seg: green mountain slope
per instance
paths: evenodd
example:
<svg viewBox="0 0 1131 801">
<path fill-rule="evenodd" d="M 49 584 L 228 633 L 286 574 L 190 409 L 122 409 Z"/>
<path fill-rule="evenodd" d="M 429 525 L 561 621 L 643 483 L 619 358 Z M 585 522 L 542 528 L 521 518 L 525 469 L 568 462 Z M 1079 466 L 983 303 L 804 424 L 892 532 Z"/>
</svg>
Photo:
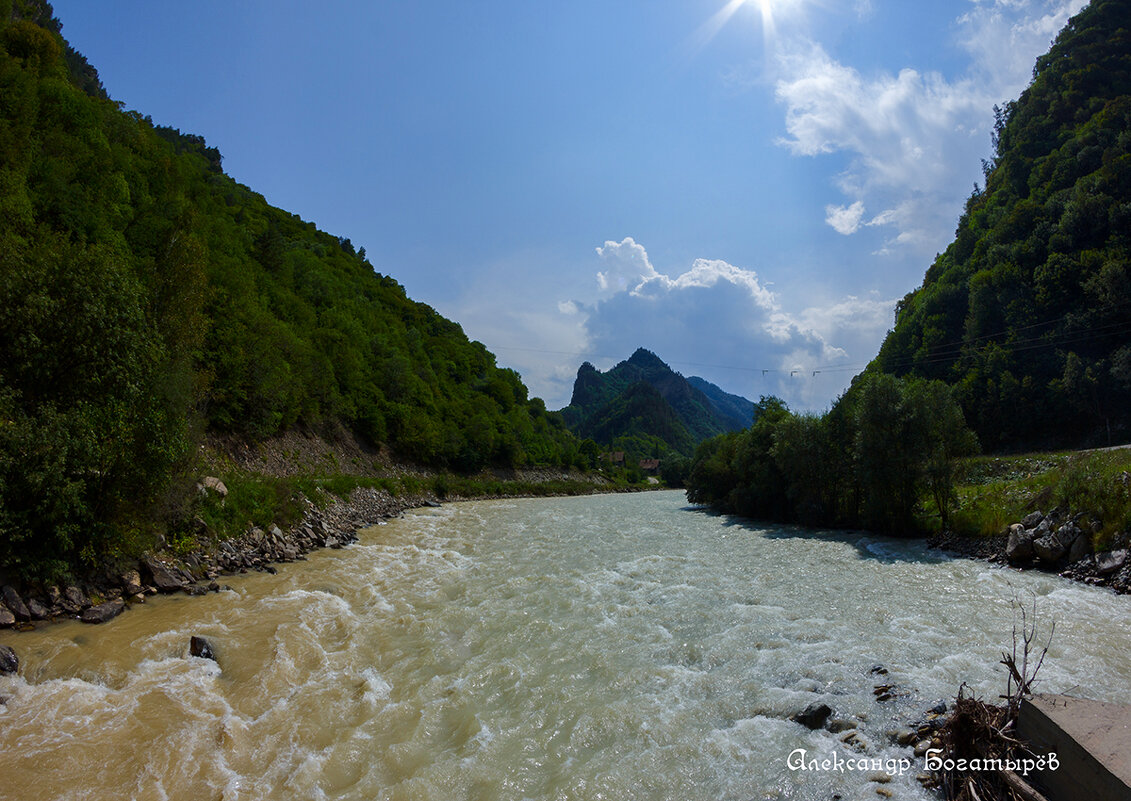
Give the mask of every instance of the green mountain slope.
<svg viewBox="0 0 1131 801">
<path fill-rule="evenodd" d="M 754 403 L 747 398 L 726 392 L 716 385 L 698 376 L 690 376 L 686 378 L 690 385 L 704 394 L 711 403 L 717 414 L 721 416 L 727 423 L 728 430 L 738 430 L 748 427 L 752 423 L 754 412 Z"/>
<path fill-rule="evenodd" d="M 1033 82 L 1017 101 L 998 111 L 995 157 L 986 167 L 986 187 L 970 196 L 953 242 L 928 270 L 922 286 L 899 302 L 896 323 L 870 369 L 940 379 L 953 385 L 967 418 L 987 450 L 1124 441 L 1131 435 L 1131 1 L 1094 0 L 1062 30 L 1048 54 L 1037 60 Z"/>
<path fill-rule="evenodd" d="M 578 441 L 511 370 L 498 368 L 492 354 L 426 305 L 411 301 L 394 279 L 379 274 L 349 240 L 324 233 L 224 175 L 220 153 L 201 138 L 160 126 L 108 99 L 92 67 L 66 44 L 46 1 L 0 1 L 0 568 L 21 569 L 21 560 L 95 561 L 128 531 L 144 524 L 202 433 L 210 428 L 260 440 L 294 427 L 346 426 L 408 460 L 467 471 L 490 465 L 581 463 Z"/>
<path fill-rule="evenodd" d="M 640 348 L 627 360 L 602 373 L 587 362 L 579 368 L 570 405 L 561 412 L 571 430 L 583 437 L 607 444 L 617 443 L 642 454 L 658 455 L 669 449 L 688 456 L 697 443 L 718 434 L 742 428 L 750 424 L 754 404 L 739 397 L 729 395 L 714 385 L 701 379 L 686 379 L 649 351 Z M 692 384 L 692 380 L 707 388 L 717 400 Z M 744 402 L 751 410 L 744 416 L 741 411 Z"/>
</svg>

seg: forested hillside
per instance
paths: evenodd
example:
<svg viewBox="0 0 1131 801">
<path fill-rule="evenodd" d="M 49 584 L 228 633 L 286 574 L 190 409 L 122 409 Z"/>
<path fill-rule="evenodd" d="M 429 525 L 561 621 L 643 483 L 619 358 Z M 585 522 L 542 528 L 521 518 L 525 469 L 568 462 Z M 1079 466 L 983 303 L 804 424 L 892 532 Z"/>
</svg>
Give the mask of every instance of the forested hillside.
<svg viewBox="0 0 1131 801">
<path fill-rule="evenodd" d="M 1093 0 L 1059 35 L 1049 52 L 1037 60 L 1032 85 L 1016 100 L 997 110 L 994 158 L 985 164 L 986 187 L 974 191 L 958 224 L 955 240 L 928 270 L 922 286 L 898 303 L 896 323 L 870 369 L 940 379 L 952 385 L 968 420 L 988 450 L 1125 442 L 1131 434 L 1131 1 Z"/>
<path fill-rule="evenodd" d="M 493 465 L 584 463 L 577 440 L 511 370 L 498 368 L 491 353 L 429 307 L 411 300 L 394 279 L 377 273 L 359 248 L 265 202 L 264 198 L 223 174 L 221 153 L 199 137 L 160 126 L 108 98 L 94 69 L 67 45 L 46 1 L 0 1 L 0 568 L 23 570 L 30 564 L 92 562 L 144 527 L 206 430 L 231 432 L 256 441 L 295 427 L 346 427 L 408 461 L 465 471 Z"/>
<path fill-rule="evenodd" d="M 743 428 L 751 423 L 753 402 L 724 392 L 716 386 L 698 378 L 688 379 L 677 373 L 652 352 L 640 347 L 631 357 L 603 373 L 587 362 L 579 368 L 570 405 L 561 411 L 569 427 L 579 436 L 641 456 L 660 457 L 670 452 L 689 456 L 699 442 L 718 434 Z"/>
<path fill-rule="evenodd" d="M 752 429 L 706 441 L 697 451 L 686 482 L 690 499 L 744 515 L 818 525 L 862 527 L 901 534 L 949 527 L 955 504 L 955 460 L 979 447 L 991 451 L 1055 444 L 1077 446 L 1127 440 L 1131 423 L 1131 26 L 1131 0 L 1093 0 L 1060 34 L 1049 53 L 1038 60 L 1032 84 L 1017 101 L 998 111 L 994 159 L 985 165 L 986 186 L 969 197 L 952 245 L 928 269 L 922 286 L 898 303 L 896 323 L 876 359 L 824 416 L 792 414 L 777 398 L 762 398 Z"/>
</svg>

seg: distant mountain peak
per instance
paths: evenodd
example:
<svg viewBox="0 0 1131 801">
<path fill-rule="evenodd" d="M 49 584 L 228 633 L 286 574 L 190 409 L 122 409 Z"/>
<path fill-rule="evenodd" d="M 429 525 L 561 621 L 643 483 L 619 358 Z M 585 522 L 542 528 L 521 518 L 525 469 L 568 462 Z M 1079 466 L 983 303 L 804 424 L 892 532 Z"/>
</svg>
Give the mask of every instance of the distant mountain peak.
<svg viewBox="0 0 1131 801">
<path fill-rule="evenodd" d="M 653 352 L 640 346 L 627 361 L 627 363 L 645 369 L 661 369 L 670 370 L 670 367 Z"/>
<path fill-rule="evenodd" d="M 661 441 L 672 450 L 688 454 L 699 441 L 724 432 L 741 429 L 750 424 L 753 413 L 753 402 L 727 393 L 701 378 L 686 378 L 673 370 L 653 351 L 640 347 L 626 360 L 603 373 L 586 361 L 578 370 L 571 402 L 562 412 L 569 428 L 580 436 L 593 438 L 606 445 L 634 440 L 639 443 Z"/>
</svg>

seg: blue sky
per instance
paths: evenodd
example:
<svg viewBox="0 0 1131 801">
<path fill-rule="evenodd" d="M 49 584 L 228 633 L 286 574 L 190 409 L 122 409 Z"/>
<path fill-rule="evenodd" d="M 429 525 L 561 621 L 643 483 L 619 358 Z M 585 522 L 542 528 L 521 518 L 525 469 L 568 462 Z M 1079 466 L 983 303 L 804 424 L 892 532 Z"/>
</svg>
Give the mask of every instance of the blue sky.
<svg viewBox="0 0 1131 801">
<path fill-rule="evenodd" d="M 449 2 L 152 2 L 137 0 L 55 0 L 65 37 L 96 66 L 111 97 L 163 124 L 202 135 L 223 153 L 226 172 L 281 206 L 366 249 L 370 262 L 479 339 L 554 409 L 568 404 L 574 374 L 583 359 L 605 369 L 643 345 L 686 375 L 699 375 L 747 398 L 776 393 L 797 409 L 824 410 L 875 353 L 892 321 L 895 301 L 919 285 L 927 266 L 952 238 L 956 221 L 989 153 L 993 105 L 1016 97 L 1030 80 L 1033 62 L 1084 0 L 612 0 Z"/>
</svg>

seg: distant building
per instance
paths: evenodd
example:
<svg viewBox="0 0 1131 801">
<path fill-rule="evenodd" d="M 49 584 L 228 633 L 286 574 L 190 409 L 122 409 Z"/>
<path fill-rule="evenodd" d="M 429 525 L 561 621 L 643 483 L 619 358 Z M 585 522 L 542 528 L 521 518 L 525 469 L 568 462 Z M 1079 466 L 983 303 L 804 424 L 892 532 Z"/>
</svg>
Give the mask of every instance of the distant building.
<svg viewBox="0 0 1131 801">
<path fill-rule="evenodd" d="M 658 472 L 660 464 L 660 459 L 639 459 L 639 467 L 648 473 L 654 473 Z"/>
<path fill-rule="evenodd" d="M 619 464 L 622 465 L 625 463 L 625 453 L 622 451 L 615 451 L 617 452 L 612 452 L 601 454 L 599 458 L 603 461 L 607 461 L 615 465 Z"/>
</svg>

